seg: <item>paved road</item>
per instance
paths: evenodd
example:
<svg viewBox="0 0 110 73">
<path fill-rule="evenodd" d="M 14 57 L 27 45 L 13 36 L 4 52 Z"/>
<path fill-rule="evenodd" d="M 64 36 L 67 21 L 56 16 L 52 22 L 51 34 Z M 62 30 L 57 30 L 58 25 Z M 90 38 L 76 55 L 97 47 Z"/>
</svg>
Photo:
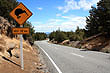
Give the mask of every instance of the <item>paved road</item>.
<svg viewBox="0 0 110 73">
<path fill-rule="evenodd" d="M 46 51 L 47 53 L 53 60 L 61 71 L 63 73 L 110 73 L 110 54 L 101 53 L 101 52 L 86 51 L 82 51 L 79 49 L 74 48 L 70 47 L 64 46 L 53 44 L 48 43 L 45 41 L 38 41 L 36 42 L 35 43 L 35 44 L 40 46 L 44 51 L 45 49 L 45 53 Z"/>
</svg>

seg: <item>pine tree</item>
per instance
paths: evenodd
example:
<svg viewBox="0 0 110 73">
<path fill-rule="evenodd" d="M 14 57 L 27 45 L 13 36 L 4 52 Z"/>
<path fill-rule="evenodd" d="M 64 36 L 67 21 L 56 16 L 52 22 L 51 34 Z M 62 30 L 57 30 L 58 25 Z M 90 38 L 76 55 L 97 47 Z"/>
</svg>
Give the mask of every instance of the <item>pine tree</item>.
<svg viewBox="0 0 110 73">
<path fill-rule="evenodd" d="M 107 32 L 109 35 L 110 33 L 109 29 L 110 31 L 110 0 L 102 0 L 97 3 L 97 8 L 93 7 L 92 8 L 89 12 L 90 14 L 91 15 L 87 17 L 86 20 L 87 25 L 86 26 L 87 36 L 91 36 L 99 33 L 103 33 Z"/>
<path fill-rule="evenodd" d="M 99 22 L 101 23 L 99 24 L 103 27 L 99 30 L 101 30 L 101 32 L 107 32 L 109 35 L 110 33 L 109 29 L 110 31 L 110 0 L 101 0 L 98 4 L 97 6 L 99 7 L 97 8 L 100 14 L 99 19 L 98 23 Z"/>
<path fill-rule="evenodd" d="M 0 0 L 0 16 L 1 16 L 9 20 L 10 22 L 12 19 L 9 14 L 17 5 L 18 4 L 17 0 Z"/>
</svg>

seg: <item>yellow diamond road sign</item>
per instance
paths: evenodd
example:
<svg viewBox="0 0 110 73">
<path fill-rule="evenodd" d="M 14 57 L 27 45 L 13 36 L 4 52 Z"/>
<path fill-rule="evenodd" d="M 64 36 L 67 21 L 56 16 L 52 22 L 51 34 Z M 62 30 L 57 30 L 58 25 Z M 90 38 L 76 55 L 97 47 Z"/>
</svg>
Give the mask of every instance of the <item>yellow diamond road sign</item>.
<svg viewBox="0 0 110 73">
<path fill-rule="evenodd" d="M 17 7 L 10 12 L 10 16 L 14 18 L 12 19 L 15 19 L 17 23 L 21 25 L 24 24 L 25 21 L 31 16 L 32 16 L 32 12 L 28 9 L 27 9 L 25 5 L 22 4 L 24 3 L 20 3 Z"/>
</svg>

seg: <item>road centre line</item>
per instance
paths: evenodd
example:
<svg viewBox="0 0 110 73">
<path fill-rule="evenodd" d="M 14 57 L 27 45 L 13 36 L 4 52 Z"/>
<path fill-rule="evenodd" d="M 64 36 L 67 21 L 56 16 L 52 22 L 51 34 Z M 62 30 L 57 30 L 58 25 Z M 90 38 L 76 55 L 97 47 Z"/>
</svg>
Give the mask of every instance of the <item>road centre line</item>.
<svg viewBox="0 0 110 73">
<path fill-rule="evenodd" d="M 84 58 L 84 56 L 74 53 L 70 53 L 73 55 L 78 56 L 82 58 Z"/>
</svg>

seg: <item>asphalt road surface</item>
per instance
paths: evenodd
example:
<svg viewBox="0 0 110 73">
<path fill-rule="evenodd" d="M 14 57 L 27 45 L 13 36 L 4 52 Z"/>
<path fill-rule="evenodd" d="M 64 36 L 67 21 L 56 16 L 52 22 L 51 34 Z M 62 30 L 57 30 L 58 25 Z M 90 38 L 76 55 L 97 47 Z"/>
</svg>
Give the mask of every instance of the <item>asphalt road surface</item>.
<svg viewBox="0 0 110 73">
<path fill-rule="evenodd" d="M 110 54 L 103 53 L 99 52 L 89 51 L 85 51 L 75 48 L 64 46 L 54 44 L 48 43 L 45 41 L 36 41 L 35 44 L 39 46 L 49 55 L 60 70 L 60 72 L 58 73 L 110 73 Z"/>
</svg>

